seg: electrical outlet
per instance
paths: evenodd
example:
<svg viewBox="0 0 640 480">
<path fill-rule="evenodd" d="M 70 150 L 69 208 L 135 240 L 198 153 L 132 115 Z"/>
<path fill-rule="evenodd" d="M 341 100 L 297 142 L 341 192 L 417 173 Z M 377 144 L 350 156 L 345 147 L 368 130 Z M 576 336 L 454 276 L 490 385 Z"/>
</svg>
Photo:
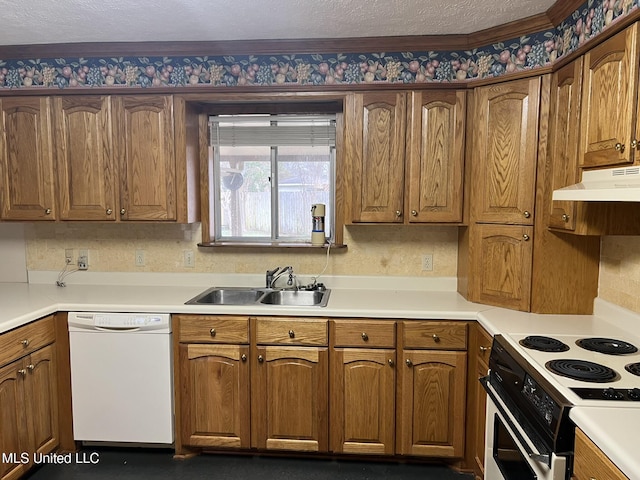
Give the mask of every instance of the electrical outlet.
<svg viewBox="0 0 640 480">
<path fill-rule="evenodd" d="M 135 253 L 135 265 L 138 266 L 145 266 L 145 251 L 143 250 L 136 250 Z"/>
<path fill-rule="evenodd" d="M 184 253 L 184 267 L 193 268 L 194 268 L 195 264 L 195 261 L 194 254 L 193 250 L 185 250 Z"/>
<path fill-rule="evenodd" d="M 79 249 L 78 252 L 78 258 L 77 263 L 79 271 L 80 270 L 88 270 L 89 264 L 89 250 L 87 249 Z"/>
<path fill-rule="evenodd" d="M 71 265 L 69 264 L 73 263 L 73 249 L 67 248 L 69 249 L 65 249 L 65 264 L 67 265 Z"/>
<path fill-rule="evenodd" d="M 422 270 L 425 271 L 433 271 L 433 255 L 431 254 L 424 254 L 422 257 Z"/>
</svg>

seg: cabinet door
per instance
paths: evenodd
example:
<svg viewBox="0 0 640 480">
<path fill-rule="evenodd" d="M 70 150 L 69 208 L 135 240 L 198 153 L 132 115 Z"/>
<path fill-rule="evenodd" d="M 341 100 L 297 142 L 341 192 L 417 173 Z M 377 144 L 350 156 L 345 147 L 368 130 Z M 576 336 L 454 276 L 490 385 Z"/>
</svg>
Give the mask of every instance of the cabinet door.
<svg viewBox="0 0 640 480">
<path fill-rule="evenodd" d="M 399 368 L 400 408 L 398 416 L 397 450 L 398 454 L 441 457 L 460 457 L 464 454 L 465 434 L 466 356 L 466 352 L 457 352 L 421 350 L 403 350 L 402 363 Z"/>
<path fill-rule="evenodd" d="M 119 128 L 117 136 L 119 166 L 121 179 L 120 206 L 120 215 L 122 220 L 176 220 L 176 181 L 173 120 L 173 103 L 171 96 L 123 96 L 114 98 L 114 119 Z"/>
<path fill-rule="evenodd" d="M 31 458 L 26 427 L 26 413 L 24 397 L 24 383 L 27 372 L 23 369 L 21 360 L 10 364 L 0 369 L 0 452 L 4 455 L 11 455 L 10 461 L 0 461 L 0 480 L 19 479 L 26 470 Z M 26 453 L 26 458 L 21 457 L 22 453 Z"/>
<path fill-rule="evenodd" d="M 531 297 L 531 275 L 533 256 L 532 227 L 513 225 L 485 225 L 474 225 L 471 241 L 474 254 L 474 270 L 475 274 L 473 278 L 475 295 L 473 301 L 519 310 L 528 311 Z"/>
<path fill-rule="evenodd" d="M 578 166 L 578 147 L 580 116 L 580 108 L 582 77 L 582 57 L 553 74 L 551 84 L 551 101 L 549 149 L 548 165 L 551 170 L 551 183 L 549 195 L 554 190 L 580 182 L 580 174 Z M 565 230 L 575 230 L 577 203 L 569 201 L 552 201 L 548 226 Z"/>
<path fill-rule="evenodd" d="M 466 100 L 466 94 L 462 91 L 417 91 L 411 93 L 411 109 L 409 141 L 407 149 L 408 160 L 407 195 L 407 218 L 410 223 L 431 222 L 462 222 L 464 147 Z"/>
<path fill-rule="evenodd" d="M 88 96 L 79 97 L 57 97 L 53 99 L 55 138 L 55 159 L 57 167 L 57 174 L 60 205 L 60 218 L 66 220 L 116 220 L 116 200 L 113 181 L 118 177 L 114 169 L 110 97 Z"/>
<path fill-rule="evenodd" d="M 529 311 L 531 292 L 532 258 L 533 247 L 532 232 L 533 228 L 525 226 L 511 226 L 484 224 L 478 224 L 473 226 L 471 238 L 474 262 L 473 269 L 475 273 L 472 280 L 474 288 L 473 301 L 525 311 Z"/>
<path fill-rule="evenodd" d="M 304 347 L 274 347 L 258 347 L 253 371 L 252 388 L 252 447 L 261 449 L 328 452 L 328 357 L 326 348 Z"/>
<path fill-rule="evenodd" d="M 406 108 L 406 94 L 402 93 L 376 93 L 354 94 L 348 98 L 348 113 L 351 117 L 346 119 L 347 142 L 353 179 L 353 207 L 352 218 L 354 222 L 403 222 L 405 142 Z"/>
<path fill-rule="evenodd" d="M 638 136 L 635 126 L 637 120 L 636 111 L 638 88 L 638 25 L 635 24 L 587 52 L 584 57 L 584 80 L 582 102 L 580 148 L 580 161 L 582 166 L 589 167 L 633 163 L 636 155 L 631 143 Z"/>
<path fill-rule="evenodd" d="M 533 221 L 538 135 L 538 118 L 540 98 L 540 77 L 477 88 L 476 96 L 475 125 L 473 129 L 473 155 L 472 160 L 473 180 L 472 189 L 474 222 L 484 222 L 533 225 Z"/>
<path fill-rule="evenodd" d="M 339 453 L 370 454 L 379 454 L 392 455 L 394 451 L 395 375 L 395 350 L 353 349 L 337 349 L 333 351 L 332 368 L 330 437 L 332 452 Z"/>
<path fill-rule="evenodd" d="M 38 454 L 47 454 L 54 450 L 59 443 L 58 426 L 58 397 L 55 349 L 53 345 L 49 345 L 31 354 L 25 361 L 25 368 L 27 372 L 26 391 L 25 391 L 27 410 L 27 415 L 30 427 L 31 448 Z"/>
<path fill-rule="evenodd" d="M 50 101 L 48 97 L 6 97 L 0 100 L 1 109 L 0 114 L 0 163 L 2 186 L 0 192 L 1 218 L 7 220 L 54 220 L 56 215 L 54 199 L 53 152 L 52 146 Z"/>
<path fill-rule="evenodd" d="M 485 436 L 486 412 L 487 394 L 479 383 L 474 390 L 474 403 L 475 409 L 473 413 L 475 420 L 474 428 L 471 433 L 474 437 L 474 459 L 475 463 L 474 468 L 475 473 L 483 478 L 484 472 Z M 490 367 L 483 361 L 478 361 L 474 378 L 479 379 L 486 376 Z"/>
<path fill-rule="evenodd" d="M 203 447 L 246 448 L 250 447 L 249 370 L 248 356 L 249 346 L 224 345 L 184 344 L 180 347 L 180 370 L 183 381 L 181 408 L 182 442 L 186 445 Z"/>
</svg>

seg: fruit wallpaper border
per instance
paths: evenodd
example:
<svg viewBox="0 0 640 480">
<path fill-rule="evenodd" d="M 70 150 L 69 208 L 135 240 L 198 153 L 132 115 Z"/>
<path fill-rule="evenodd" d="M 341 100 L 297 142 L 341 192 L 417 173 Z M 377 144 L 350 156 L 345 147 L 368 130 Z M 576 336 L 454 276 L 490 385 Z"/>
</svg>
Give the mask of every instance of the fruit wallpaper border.
<svg viewBox="0 0 640 480">
<path fill-rule="evenodd" d="M 123 57 L 16 59 L 0 60 L 0 90 L 18 90 L 40 88 L 80 89 L 95 89 L 117 87 L 147 88 L 162 87 L 174 87 L 196 89 L 200 86 L 215 87 L 294 85 L 314 86 L 370 84 L 417 84 L 433 82 L 461 82 L 543 67 L 577 49 L 580 45 L 639 7 L 640 0 L 588 0 L 555 28 L 471 50 L 459 51 L 430 51 L 374 52 L 347 54 L 337 52 L 298 55 L 294 53 L 275 55 L 207 56 L 205 51 L 200 55 L 184 57 Z"/>
</svg>

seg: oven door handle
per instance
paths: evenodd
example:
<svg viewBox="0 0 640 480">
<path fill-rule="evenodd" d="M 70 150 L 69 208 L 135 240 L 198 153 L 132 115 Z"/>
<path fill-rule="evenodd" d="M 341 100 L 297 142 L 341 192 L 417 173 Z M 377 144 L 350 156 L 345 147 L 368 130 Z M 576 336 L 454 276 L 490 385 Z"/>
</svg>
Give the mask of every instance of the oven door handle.
<svg viewBox="0 0 640 480">
<path fill-rule="evenodd" d="M 479 380 L 485 391 L 497 409 L 516 437 L 519 443 L 525 450 L 525 452 L 531 459 L 548 465 L 550 461 L 550 455 L 538 453 L 533 451 L 526 440 L 525 440 L 516 426 L 512 422 L 510 417 L 503 407 L 499 398 L 490 387 L 489 376 L 479 378 Z"/>
</svg>

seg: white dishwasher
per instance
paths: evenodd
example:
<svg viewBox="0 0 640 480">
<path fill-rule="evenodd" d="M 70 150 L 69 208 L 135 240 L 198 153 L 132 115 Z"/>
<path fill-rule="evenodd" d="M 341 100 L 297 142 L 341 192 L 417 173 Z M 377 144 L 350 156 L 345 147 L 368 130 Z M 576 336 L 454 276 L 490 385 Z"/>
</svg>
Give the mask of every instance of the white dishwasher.
<svg viewBox="0 0 640 480">
<path fill-rule="evenodd" d="M 128 442 L 158 444 L 171 444 L 174 440 L 174 425 L 171 326 L 170 314 L 69 312 L 68 316 L 74 437 L 75 441 L 124 443 Z"/>
</svg>

